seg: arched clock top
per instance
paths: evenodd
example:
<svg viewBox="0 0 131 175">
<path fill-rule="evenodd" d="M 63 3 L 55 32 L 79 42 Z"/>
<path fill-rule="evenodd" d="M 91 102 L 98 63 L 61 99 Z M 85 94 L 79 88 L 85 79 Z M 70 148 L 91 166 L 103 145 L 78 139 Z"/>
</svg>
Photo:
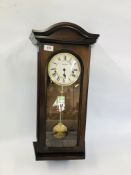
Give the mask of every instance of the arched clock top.
<svg viewBox="0 0 131 175">
<path fill-rule="evenodd" d="M 94 44 L 99 36 L 99 34 L 93 34 L 88 32 L 78 25 L 77 25 L 73 23 L 65 22 L 60 22 L 62 23 L 58 23 L 54 25 L 53 25 L 46 30 L 45 31 L 35 30 L 33 28 L 30 38 L 33 44 L 38 45 L 44 43 L 52 43 L 50 42 L 61 44 L 79 44 L 89 45 Z"/>
</svg>

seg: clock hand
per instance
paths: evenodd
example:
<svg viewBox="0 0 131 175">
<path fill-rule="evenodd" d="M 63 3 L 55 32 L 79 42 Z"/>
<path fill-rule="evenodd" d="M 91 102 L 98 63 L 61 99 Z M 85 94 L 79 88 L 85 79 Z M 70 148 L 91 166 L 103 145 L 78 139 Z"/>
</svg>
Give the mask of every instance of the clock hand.
<svg viewBox="0 0 131 175">
<path fill-rule="evenodd" d="M 67 69 L 63 68 L 64 74 L 62 75 L 66 78 L 65 70 Z"/>
<path fill-rule="evenodd" d="M 66 78 L 66 74 L 64 72 L 63 76 Z"/>
</svg>

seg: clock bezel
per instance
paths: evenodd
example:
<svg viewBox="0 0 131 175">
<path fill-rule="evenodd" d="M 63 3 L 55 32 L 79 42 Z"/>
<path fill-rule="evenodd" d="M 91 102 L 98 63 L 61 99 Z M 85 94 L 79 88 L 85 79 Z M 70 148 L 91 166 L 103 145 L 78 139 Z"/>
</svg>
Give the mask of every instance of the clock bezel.
<svg viewBox="0 0 131 175">
<path fill-rule="evenodd" d="M 80 61 L 78 57 L 74 54 L 69 51 L 61 51 L 53 55 L 50 59 L 48 63 L 48 70 L 47 68 L 48 75 L 53 83 L 54 83 L 59 86 L 65 86 L 63 87 L 67 86 L 65 87 L 72 85 L 76 82 L 78 81 L 78 80 L 81 76 L 81 70 L 82 70 Z M 53 79 L 50 73 L 49 69 L 51 61 L 56 55 L 58 55 L 59 54 L 70 54 L 74 57 L 72 58 L 75 59 L 78 65 L 79 69 L 79 74 L 75 81 L 73 81 L 70 83 L 66 84 L 58 83 L 57 81 L 53 80 Z"/>
</svg>

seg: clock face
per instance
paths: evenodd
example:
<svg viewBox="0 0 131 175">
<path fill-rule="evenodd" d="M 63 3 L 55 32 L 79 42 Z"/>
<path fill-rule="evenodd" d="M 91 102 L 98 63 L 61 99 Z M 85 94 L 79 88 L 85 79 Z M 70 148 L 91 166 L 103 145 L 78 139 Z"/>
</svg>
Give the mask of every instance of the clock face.
<svg viewBox="0 0 131 175">
<path fill-rule="evenodd" d="M 81 71 L 81 66 L 79 61 L 76 56 L 73 55 L 73 54 L 66 52 L 62 52 L 64 53 L 59 53 L 53 56 L 50 61 L 48 65 L 48 74 L 50 78 L 55 84 L 63 86 L 68 86 L 72 84 L 77 81 L 80 75 Z"/>
</svg>

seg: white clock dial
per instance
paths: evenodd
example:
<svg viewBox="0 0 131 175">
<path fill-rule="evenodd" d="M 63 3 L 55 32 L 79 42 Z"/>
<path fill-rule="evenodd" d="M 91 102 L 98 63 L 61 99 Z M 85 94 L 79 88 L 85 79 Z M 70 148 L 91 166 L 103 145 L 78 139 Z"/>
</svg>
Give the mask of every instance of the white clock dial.
<svg viewBox="0 0 131 175">
<path fill-rule="evenodd" d="M 72 54 L 71 53 L 63 52 L 64 53 L 59 53 L 53 56 L 50 61 L 48 65 L 48 74 L 51 80 L 58 85 L 64 86 L 68 86 L 72 84 L 77 81 L 79 77 L 81 72 L 81 68 L 79 60 Z"/>
</svg>

